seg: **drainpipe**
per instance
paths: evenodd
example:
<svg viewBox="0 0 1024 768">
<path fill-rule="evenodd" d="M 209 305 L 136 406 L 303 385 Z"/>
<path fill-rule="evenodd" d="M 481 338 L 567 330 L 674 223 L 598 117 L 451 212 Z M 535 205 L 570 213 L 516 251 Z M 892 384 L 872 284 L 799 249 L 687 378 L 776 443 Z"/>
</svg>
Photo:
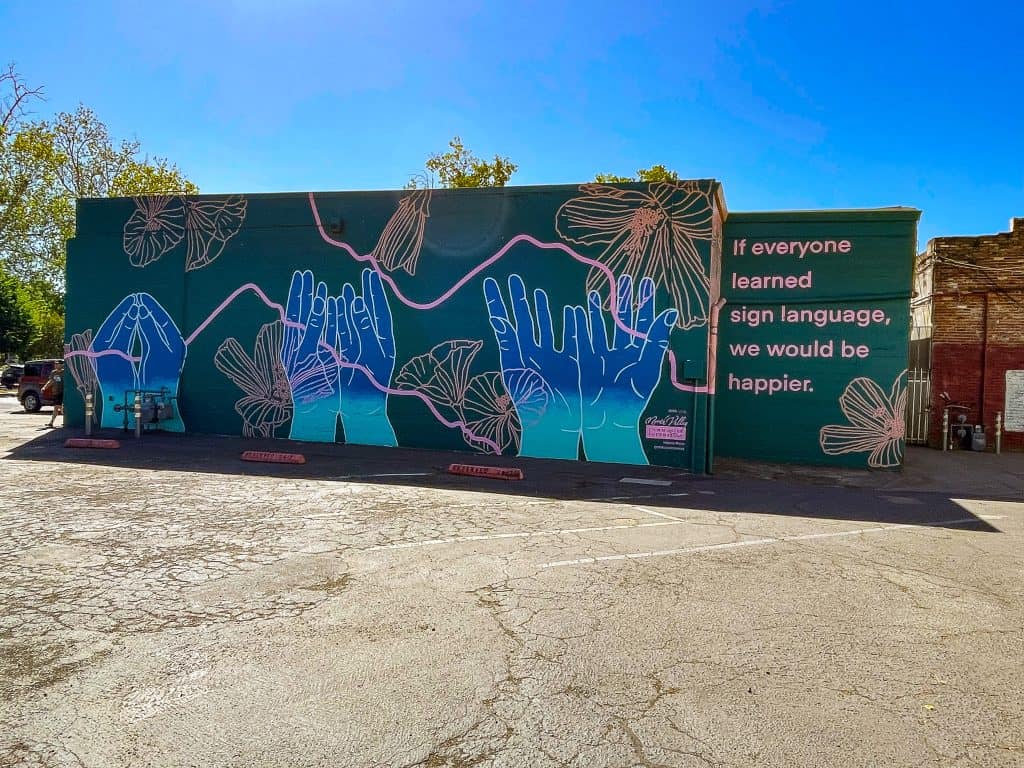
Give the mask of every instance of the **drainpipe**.
<svg viewBox="0 0 1024 768">
<path fill-rule="evenodd" d="M 981 382 L 981 389 L 979 407 L 979 421 L 983 426 L 985 423 L 985 402 L 987 378 L 987 357 L 988 335 L 989 297 L 989 292 L 984 292 L 984 302 L 982 332 L 983 336 L 982 341 Z"/>
<path fill-rule="evenodd" d="M 708 391 L 707 400 L 708 408 L 705 470 L 707 474 L 713 474 L 714 454 L 715 408 L 715 399 L 717 372 L 717 363 L 719 320 L 721 310 L 726 302 L 726 298 L 721 298 L 712 306 L 709 321 L 708 364 L 707 383 Z"/>
</svg>

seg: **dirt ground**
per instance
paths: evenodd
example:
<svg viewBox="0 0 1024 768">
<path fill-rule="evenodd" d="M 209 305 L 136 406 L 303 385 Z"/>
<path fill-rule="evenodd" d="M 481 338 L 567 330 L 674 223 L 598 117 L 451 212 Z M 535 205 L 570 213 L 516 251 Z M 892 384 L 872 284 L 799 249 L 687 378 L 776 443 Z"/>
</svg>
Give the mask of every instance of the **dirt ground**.
<svg viewBox="0 0 1024 768">
<path fill-rule="evenodd" d="M 7 396 L 0 409 L 0 766 L 629 766 L 1018 766 L 1024 763 L 1024 457 L 912 452 L 904 475 L 784 469 L 725 462 L 711 479 L 663 469 L 513 460 L 527 475 L 518 482 L 453 477 L 442 468 L 466 454 L 274 443 L 307 454 L 305 466 L 242 464 L 239 452 L 260 445 L 229 438 L 148 435 L 115 451 L 65 450 L 67 432 L 45 429 L 50 413 L 26 414 Z"/>
</svg>

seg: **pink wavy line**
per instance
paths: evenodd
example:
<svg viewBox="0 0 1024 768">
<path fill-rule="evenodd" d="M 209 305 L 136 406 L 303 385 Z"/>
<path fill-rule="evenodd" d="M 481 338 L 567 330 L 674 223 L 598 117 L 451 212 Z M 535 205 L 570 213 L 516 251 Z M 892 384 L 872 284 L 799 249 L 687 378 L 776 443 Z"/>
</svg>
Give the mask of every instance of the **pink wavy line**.
<svg viewBox="0 0 1024 768">
<path fill-rule="evenodd" d="M 329 244 L 347 251 L 353 259 L 362 262 L 369 262 L 384 282 L 390 286 L 399 300 L 408 307 L 422 310 L 433 309 L 446 301 L 467 283 L 500 259 L 513 247 L 520 242 L 526 242 L 542 249 L 560 250 L 579 262 L 600 270 L 609 281 L 611 294 L 616 295 L 616 278 L 611 269 L 602 263 L 584 256 L 563 243 L 541 241 L 525 233 L 514 236 L 498 251 L 472 269 L 435 300 L 423 303 L 407 298 L 392 277 L 382 269 L 372 254 L 361 255 L 347 243 L 331 238 L 324 229 L 315 200 L 314 193 L 310 192 L 308 197 L 316 226 L 322 239 Z M 668 349 L 671 385 L 680 391 L 713 394 L 715 387 L 713 379 L 704 387 L 679 383 L 677 373 L 677 362 L 673 350 Z M 613 322 L 623 331 L 635 337 L 646 339 L 646 336 L 627 326 L 613 313 Z"/>
<path fill-rule="evenodd" d="M 101 357 L 112 356 L 119 357 L 130 362 L 141 362 L 141 357 L 133 357 L 120 350 L 114 349 L 110 349 L 96 352 L 91 349 L 87 350 L 75 350 L 77 351 L 65 350 L 64 358 L 75 357 L 85 357 L 93 360 Z"/>
<path fill-rule="evenodd" d="M 246 283 L 235 290 L 196 328 L 184 342 L 186 346 L 190 345 L 213 321 L 223 311 L 240 295 L 248 290 L 253 291 L 268 307 L 277 311 L 285 325 L 296 325 L 285 320 L 286 312 L 283 306 L 269 299 L 260 287 L 253 283 Z"/>
</svg>

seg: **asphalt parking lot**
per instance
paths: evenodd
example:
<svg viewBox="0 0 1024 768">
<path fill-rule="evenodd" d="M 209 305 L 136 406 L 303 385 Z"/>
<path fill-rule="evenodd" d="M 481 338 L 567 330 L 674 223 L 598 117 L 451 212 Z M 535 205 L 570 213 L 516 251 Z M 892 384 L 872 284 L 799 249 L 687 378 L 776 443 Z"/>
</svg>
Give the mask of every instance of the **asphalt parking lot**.
<svg viewBox="0 0 1024 768">
<path fill-rule="evenodd" d="M 523 461 L 523 482 L 451 477 L 442 468 L 467 455 L 303 445 L 304 466 L 242 464 L 237 455 L 254 441 L 150 434 L 115 451 L 73 451 L 61 447 L 68 432 L 46 429 L 50 411 L 29 416 L 8 396 L 0 400 L 0 766 L 75 766 L 1019 766 L 1024 760 L 1024 495 L 1024 456 L 950 457 L 944 485 L 913 475 L 765 471 L 733 464 L 711 479 L 658 469 Z"/>
</svg>

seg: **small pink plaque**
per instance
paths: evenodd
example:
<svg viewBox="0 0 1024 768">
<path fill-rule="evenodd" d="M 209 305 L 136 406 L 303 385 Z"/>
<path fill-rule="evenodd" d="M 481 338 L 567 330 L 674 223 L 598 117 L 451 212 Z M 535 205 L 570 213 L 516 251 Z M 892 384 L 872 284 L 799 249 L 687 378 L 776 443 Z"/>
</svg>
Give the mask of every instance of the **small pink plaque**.
<svg viewBox="0 0 1024 768">
<path fill-rule="evenodd" d="M 682 440 L 686 441 L 686 426 L 671 426 L 653 425 L 649 424 L 645 426 L 646 439 Z"/>
</svg>

